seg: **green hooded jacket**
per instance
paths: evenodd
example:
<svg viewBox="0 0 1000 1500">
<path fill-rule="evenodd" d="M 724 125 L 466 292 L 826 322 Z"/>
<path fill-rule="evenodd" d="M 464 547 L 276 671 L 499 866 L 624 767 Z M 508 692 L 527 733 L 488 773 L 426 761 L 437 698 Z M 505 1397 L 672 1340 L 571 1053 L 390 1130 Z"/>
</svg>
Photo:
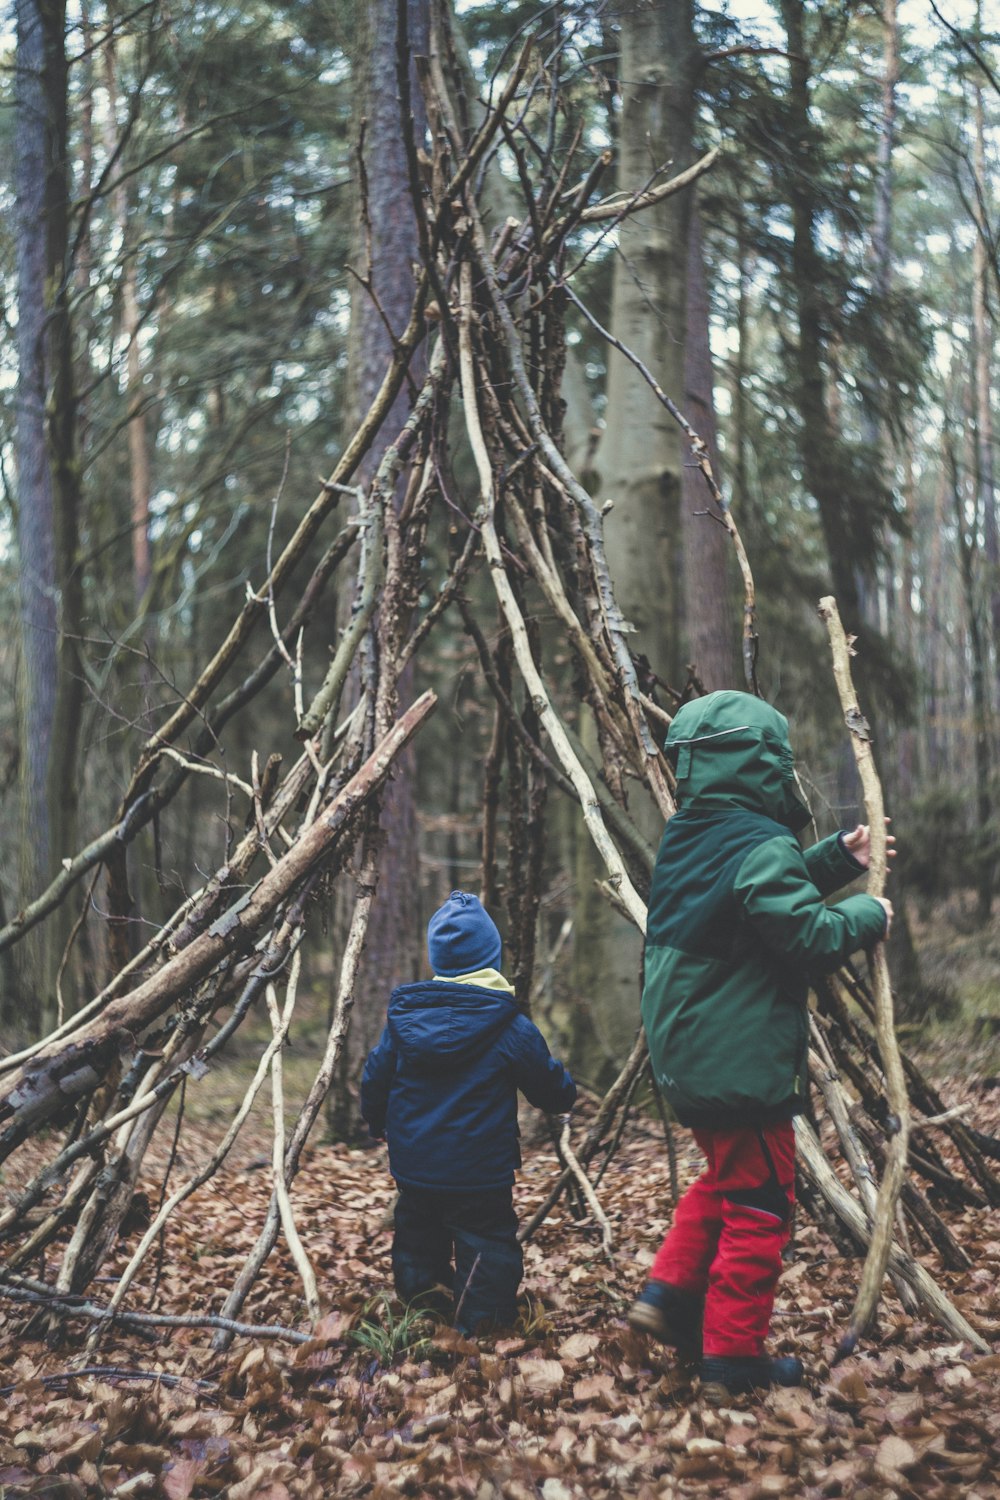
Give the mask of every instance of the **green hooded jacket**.
<svg viewBox="0 0 1000 1500">
<path fill-rule="evenodd" d="M 657 856 L 649 905 L 642 1012 L 656 1079 L 682 1124 L 722 1129 L 788 1118 L 803 1107 L 799 1084 L 808 1038 L 807 994 L 811 979 L 836 968 L 851 953 L 884 937 L 885 909 L 872 896 L 854 895 L 831 907 L 823 899 L 862 871 L 836 834 L 803 852 L 794 834 L 810 821 L 797 794 L 786 718 L 749 693 L 715 692 L 685 705 L 676 715 L 665 746 L 676 766 L 679 808 L 667 824 Z"/>
</svg>

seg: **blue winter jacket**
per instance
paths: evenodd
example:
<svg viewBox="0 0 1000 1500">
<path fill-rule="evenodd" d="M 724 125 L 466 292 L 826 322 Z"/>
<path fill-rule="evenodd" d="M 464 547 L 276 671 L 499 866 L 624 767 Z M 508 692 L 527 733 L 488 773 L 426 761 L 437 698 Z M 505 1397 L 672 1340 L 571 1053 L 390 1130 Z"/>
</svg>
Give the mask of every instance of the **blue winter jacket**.
<svg viewBox="0 0 1000 1500">
<path fill-rule="evenodd" d="M 517 1092 L 519 1088 L 531 1104 L 551 1114 L 569 1111 L 576 1098 L 576 1086 L 564 1066 L 552 1057 L 538 1028 L 517 1008 L 512 995 L 491 989 L 432 980 L 398 987 L 391 995 L 386 1030 L 365 1064 L 361 1088 L 361 1111 L 374 1137 L 388 1137 L 390 1171 L 400 1186 L 461 1191 L 509 1186 L 520 1163 L 517 1118 Z"/>
</svg>

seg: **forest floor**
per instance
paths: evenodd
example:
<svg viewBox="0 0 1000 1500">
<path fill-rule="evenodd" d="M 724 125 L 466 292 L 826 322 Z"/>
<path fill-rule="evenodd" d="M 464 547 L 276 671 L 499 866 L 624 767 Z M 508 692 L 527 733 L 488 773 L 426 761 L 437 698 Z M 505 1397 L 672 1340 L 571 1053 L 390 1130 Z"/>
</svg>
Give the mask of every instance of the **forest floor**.
<svg viewBox="0 0 1000 1500">
<path fill-rule="evenodd" d="M 46 1339 L 21 1308 L 0 1304 L 0 1495 L 224 1497 L 233 1500 L 395 1495 L 556 1500 L 572 1497 L 767 1496 L 929 1497 L 933 1500 L 997 1500 L 1000 1495 L 1000 1225 L 987 1209 L 944 1210 L 974 1263 L 965 1274 L 940 1273 L 932 1255 L 924 1259 L 997 1352 L 978 1358 L 887 1296 L 878 1333 L 833 1371 L 829 1359 L 853 1301 L 859 1261 L 843 1256 L 817 1227 L 800 1217 L 778 1295 L 773 1350 L 799 1353 L 808 1368 L 808 1385 L 714 1409 L 669 1352 L 628 1331 L 624 1317 L 670 1216 L 669 1181 L 661 1127 L 634 1116 L 599 1190 L 616 1232 L 613 1258 L 604 1260 L 594 1226 L 577 1224 L 560 1204 L 527 1249 L 523 1311 L 517 1328 L 473 1342 L 402 1316 L 388 1300 L 391 1190 L 383 1150 L 321 1145 L 307 1151 L 293 1194 L 298 1223 L 320 1282 L 326 1313 L 309 1344 L 237 1340 L 227 1354 L 213 1354 L 208 1330 L 186 1330 L 147 1337 L 113 1328 L 96 1352 L 86 1352 L 84 1322 L 62 1324 Z M 263 1218 L 270 1191 L 270 1122 L 265 1109 L 254 1114 L 227 1165 L 169 1225 L 154 1300 L 155 1255 L 129 1294 L 127 1307 L 203 1314 L 218 1311 Z M 225 1068 L 188 1091 L 210 1102 L 189 1112 L 170 1183 L 197 1169 L 230 1118 Z M 305 1326 L 301 1288 L 282 1242 L 242 1315 L 249 1322 Z M 985 1130 L 1000 1134 L 1000 1082 L 971 1061 L 960 1078 L 941 1078 L 942 1093 Z M 551 1148 L 526 1117 L 525 1167 L 515 1193 L 522 1215 L 538 1202 L 555 1169 Z M 688 1133 L 677 1131 L 682 1187 L 700 1167 Z M 157 1201 L 169 1142 L 149 1156 L 148 1197 Z M 125 1243 L 91 1294 L 104 1301 L 127 1258 Z M 53 1278 L 56 1262 L 37 1269 Z"/>
<path fill-rule="evenodd" d="M 851 1307 L 860 1265 L 800 1216 L 779 1290 L 771 1348 L 804 1359 L 808 1385 L 717 1409 L 702 1402 L 693 1376 L 666 1351 L 629 1332 L 624 1317 L 670 1217 L 669 1177 L 661 1127 L 637 1113 L 599 1188 L 616 1233 L 612 1260 L 602 1257 L 597 1230 L 558 1206 L 529 1247 L 518 1327 L 474 1342 L 406 1316 L 389 1298 L 392 1186 L 382 1149 L 319 1145 L 307 1150 L 292 1194 L 299 1227 L 319 1280 L 325 1315 L 309 1344 L 237 1340 L 226 1354 L 213 1353 L 207 1329 L 146 1336 L 116 1328 L 88 1353 L 85 1322 L 34 1325 L 23 1308 L 0 1304 L 0 1495 L 222 1497 L 232 1500 L 395 1495 L 556 1500 L 572 1497 L 771 1496 L 1000 1500 L 1000 1228 L 995 1211 L 940 1207 L 974 1263 L 965 1274 L 942 1272 L 933 1255 L 921 1257 L 997 1352 L 977 1358 L 886 1295 L 879 1328 L 856 1355 L 831 1370 L 829 1360 Z M 973 1124 L 1000 1136 L 1000 931 L 983 933 L 961 903 L 913 921 L 927 976 L 951 1001 L 906 1044 Z M 184 1208 L 130 1291 L 127 1308 L 199 1314 L 218 1312 L 264 1217 L 270 1192 L 271 1119 L 266 1085 L 224 1168 Z M 267 1022 L 260 1022 L 199 1085 L 191 1082 L 171 1187 L 198 1169 L 225 1131 L 253 1071 Z M 242 1315 L 246 1322 L 306 1326 L 301 1288 L 282 1240 Z M 289 1118 L 311 1082 L 325 1029 L 320 1007 L 303 1017 L 284 1060 Z M 526 1217 L 552 1180 L 556 1161 L 537 1116 L 528 1110 L 517 1208 Z M 143 1193 L 158 1203 L 170 1142 L 167 1130 L 149 1153 Z M 90 1293 L 97 1302 L 109 1296 L 137 1238 L 134 1231 Z M 687 1131 L 676 1130 L 681 1188 L 701 1169 L 697 1149 Z M 33 1168 L 30 1147 L 0 1175 L 6 1193 Z M 52 1256 L 36 1273 L 51 1281 L 58 1265 Z"/>
</svg>

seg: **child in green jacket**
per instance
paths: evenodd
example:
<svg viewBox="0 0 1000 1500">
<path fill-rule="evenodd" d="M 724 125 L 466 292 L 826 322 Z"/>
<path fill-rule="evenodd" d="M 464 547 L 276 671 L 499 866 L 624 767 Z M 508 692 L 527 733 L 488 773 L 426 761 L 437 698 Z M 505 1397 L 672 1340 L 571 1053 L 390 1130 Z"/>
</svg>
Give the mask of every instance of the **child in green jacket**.
<svg viewBox="0 0 1000 1500">
<path fill-rule="evenodd" d="M 812 979 L 885 938 L 893 911 L 888 901 L 857 894 L 831 907 L 823 899 L 867 868 L 871 843 L 867 827 L 829 837 L 803 852 L 794 834 L 810 821 L 797 793 L 786 719 L 766 703 L 743 692 L 716 692 L 684 706 L 674 718 L 665 747 L 676 764 L 679 809 L 667 825 L 658 852 L 649 904 L 642 1014 L 657 1082 L 682 1124 L 691 1127 L 708 1165 L 677 1206 L 674 1222 L 652 1266 L 650 1280 L 629 1313 L 630 1325 L 678 1347 L 701 1352 L 702 1382 L 728 1396 L 803 1378 L 800 1361 L 768 1359 L 764 1351 L 794 1196 L 794 1116 L 804 1106 L 800 1086 L 808 1042 L 807 993 Z"/>
</svg>

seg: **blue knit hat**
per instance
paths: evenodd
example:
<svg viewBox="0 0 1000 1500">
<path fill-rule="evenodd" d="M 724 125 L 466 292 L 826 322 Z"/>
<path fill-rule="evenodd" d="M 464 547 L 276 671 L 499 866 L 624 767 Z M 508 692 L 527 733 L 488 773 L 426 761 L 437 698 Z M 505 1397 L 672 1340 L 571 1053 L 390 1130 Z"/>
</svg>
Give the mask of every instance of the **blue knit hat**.
<svg viewBox="0 0 1000 1500">
<path fill-rule="evenodd" d="M 462 891 L 453 891 L 446 902 L 434 913 L 428 925 L 427 938 L 429 960 L 434 974 L 448 978 L 485 968 L 498 968 L 501 960 L 502 944 L 498 929 L 476 896 Z"/>
</svg>

